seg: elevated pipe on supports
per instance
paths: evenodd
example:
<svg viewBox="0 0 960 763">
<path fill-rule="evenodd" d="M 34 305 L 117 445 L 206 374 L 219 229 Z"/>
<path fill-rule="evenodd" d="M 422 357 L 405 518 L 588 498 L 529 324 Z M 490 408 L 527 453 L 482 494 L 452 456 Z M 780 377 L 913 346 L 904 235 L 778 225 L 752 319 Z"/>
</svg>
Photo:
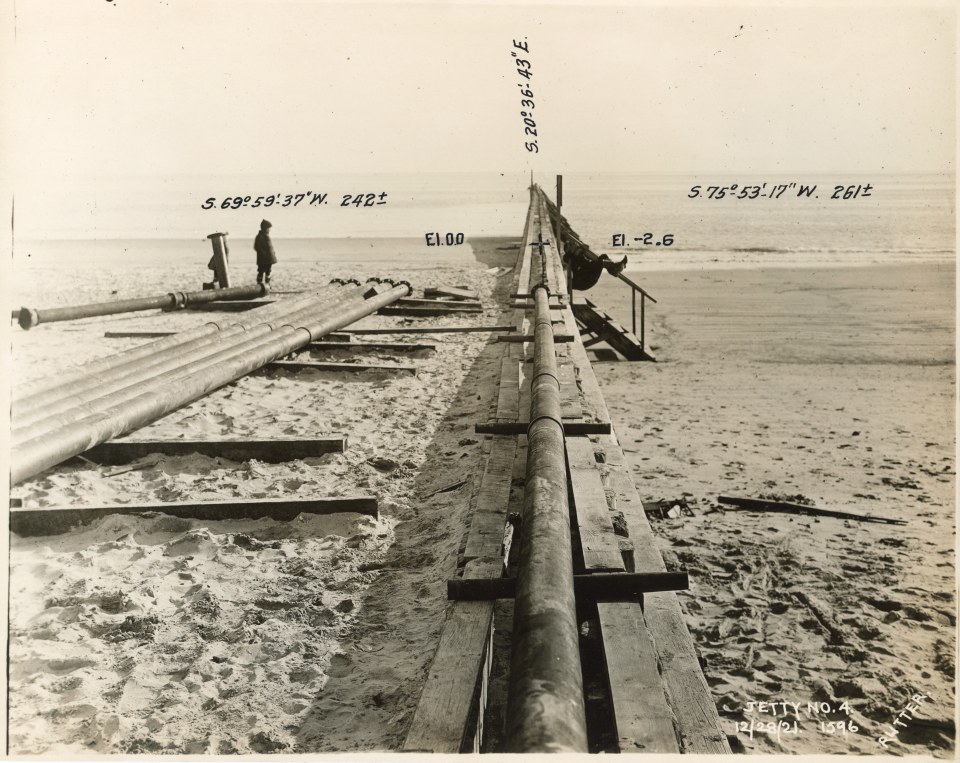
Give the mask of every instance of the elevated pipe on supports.
<svg viewBox="0 0 960 763">
<path fill-rule="evenodd" d="M 82 421 L 14 446 L 11 450 L 11 484 L 15 484 L 103 442 L 141 427 L 249 373 L 274 360 L 292 352 L 322 336 L 345 326 L 409 294 L 411 290 L 409 284 L 402 282 L 359 303 L 333 310 L 320 311 L 271 343 L 237 355 L 161 389 L 151 388 L 123 404 L 102 412 L 93 421 Z"/>
<path fill-rule="evenodd" d="M 41 310 L 30 308 L 21 308 L 18 323 L 23 329 L 30 329 L 42 323 L 46 323 L 153 309 L 171 309 L 222 300 L 248 299 L 266 295 L 269 289 L 263 284 L 193 292 L 172 292 L 165 295 L 57 308 L 46 308 Z"/>
<path fill-rule="evenodd" d="M 514 610 L 513 638 L 507 724 L 508 752 L 588 752 L 574 589 L 564 438 L 561 415 L 561 402 L 547 287 L 541 283 L 534 287 L 535 307 L 535 337 L 530 419 L 527 435 L 526 477 L 522 517 L 522 535 Z"/>
</svg>

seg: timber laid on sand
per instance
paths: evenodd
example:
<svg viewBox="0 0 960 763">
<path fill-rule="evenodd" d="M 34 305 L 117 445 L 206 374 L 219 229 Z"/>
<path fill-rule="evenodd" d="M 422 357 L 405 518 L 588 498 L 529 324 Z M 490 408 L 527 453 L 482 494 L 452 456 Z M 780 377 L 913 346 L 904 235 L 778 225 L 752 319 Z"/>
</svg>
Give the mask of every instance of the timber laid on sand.
<svg viewBox="0 0 960 763">
<path fill-rule="evenodd" d="M 476 431 L 488 433 L 483 440 L 484 463 L 476 492 L 469 498 L 471 519 L 458 564 L 460 575 L 448 583 L 451 599 L 437 649 L 403 746 L 404 751 L 442 753 L 493 751 L 528 752 L 570 752 L 727 753 L 731 752 L 674 591 L 685 585 L 685 572 L 667 572 L 634 486 L 586 352 L 568 294 L 558 231 L 544 192 L 533 186 L 509 309 L 514 308 L 516 333 L 503 342 L 498 391 L 486 422 L 477 422 Z M 493 687 L 495 598 L 514 598 L 508 697 L 496 699 L 507 728 L 492 730 L 486 715 Z M 579 633 L 585 619 L 599 636 L 599 647 L 581 655 Z M 618 349 L 637 355 L 642 341 L 623 329 Z M 583 675 L 606 687 L 605 697 L 584 696 Z M 603 712 L 588 712 L 589 703 L 603 702 Z M 558 343 L 558 327 L 572 340 Z M 585 583 L 592 576 L 611 585 Z M 520 502 L 514 486 L 524 485 Z"/>
<path fill-rule="evenodd" d="M 130 515 L 156 512 L 176 517 L 209 520 L 231 520 L 268 518 L 280 521 L 291 521 L 302 513 L 326 515 L 345 512 L 361 514 L 378 518 L 378 503 L 375 496 L 363 495 L 359 496 L 291 500 L 283 499 L 238 499 L 198 502 L 166 502 L 150 504 L 71 507 L 47 507 L 34 509 L 10 507 L 9 531 L 22 536 L 35 536 L 59 534 L 109 515 Z"/>
</svg>

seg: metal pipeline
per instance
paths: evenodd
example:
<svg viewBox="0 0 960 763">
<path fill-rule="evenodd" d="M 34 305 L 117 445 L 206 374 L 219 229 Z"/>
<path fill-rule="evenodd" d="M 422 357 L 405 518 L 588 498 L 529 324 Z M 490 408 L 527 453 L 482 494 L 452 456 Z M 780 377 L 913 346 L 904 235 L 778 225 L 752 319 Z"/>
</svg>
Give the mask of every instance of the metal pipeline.
<svg viewBox="0 0 960 763">
<path fill-rule="evenodd" d="M 508 752 L 588 752 L 574 589 L 564 438 L 560 394 L 547 287 L 542 283 L 535 286 L 535 343 L 522 523 L 522 537 L 514 609 L 513 642 L 507 718 Z"/>
<path fill-rule="evenodd" d="M 256 318 L 224 326 L 219 332 L 209 333 L 145 357 L 134 360 L 100 373 L 90 374 L 72 383 L 35 396 L 22 403 L 15 403 L 13 407 L 12 424 L 18 430 L 53 415 L 90 402 L 136 383 L 148 380 L 167 371 L 183 367 L 192 362 L 212 354 L 239 335 L 249 339 L 263 335 L 294 316 L 297 312 L 315 308 L 319 297 L 312 296 L 291 301 L 281 310 L 273 310 L 271 315 L 260 314 Z M 355 287 L 337 284 L 324 293 L 324 304 L 331 307 L 364 291 Z"/>
<path fill-rule="evenodd" d="M 42 405 L 44 400 L 56 399 L 66 393 L 62 392 L 45 397 L 57 389 L 68 389 L 87 377 L 121 367 L 145 357 L 157 357 L 162 353 L 186 344 L 200 337 L 209 336 L 237 325 L 249 327 L 261 323 L 266 319 L 339 289 L 343 282 L 337 279 L 337 283 L 331 283 L 309 294 L 290 301 L 280 300 L 257 310 L 251 317 L 239 322 L 233 319 L 210 321 L 200 326 L 116 353 L 90 362 L 63 373 L 46 381 L 33 381 L 12 392 L 13 405 L 24 411 L 36 404 Z M 33 399 L 40 399 L 38 404 Z"/>
<path fill-rule="evenodd" d="M 133 368 L 129 374 L 77 395 L 70 395 L 52 402 L 49 407 L 33 411 L 31 416 L 21 419 L 11 434 L 13 441 L 24 441 L 97 415 L 103 409 L 120 404 L 149 389 L 177 383 L 183 378 L 203 371 L 238 354 L 254 351 L 262 344 L 274 341 L 277 332 L 322 313 L 343 308 L 362 301 L 372 287 L 366 286 L 341 286 L 342 291 L 331 301 L 312 301 L 307 305 L 279 316 L 274 320 L 260 324 L 237 336 L 216 336 L 191 352 L 167 357 L 162 363 Z"/>
<path fill-rule="evenodd" d="M 194 292 L 173 292 L 158 296 L 57 308 L 46 308 L 41 310 L 30 308 L 21 308 L 18 323 L 24 329 L 34 328 L 37 324 L 130 312 L 134 312 L 155 309 L 168 309 L 218 300 L 231 300 L 252 298 L 267 295 L 268 289 L 262 284 Z"/>
<path fill-rule="evenodd" d="M 336 315 L 320 315 L 287 333 L 275 342 L 260 347 L 257 352 L 247 352 L 218 363 L 201 373 L 193 374 L 177 383 L 146 390 L 130 401 L 102 412 L 95 420 L 79 422 L 14 446 L 11 450 L 11 484 L 15 484 L 107 440 L 134 430 L 202 397 L 210 392 L 302 347 L 320 337 L 345 326 L 411 293 L 409 284 L 400 284 L 361 302 L 337 311 Z"/>
</svg>

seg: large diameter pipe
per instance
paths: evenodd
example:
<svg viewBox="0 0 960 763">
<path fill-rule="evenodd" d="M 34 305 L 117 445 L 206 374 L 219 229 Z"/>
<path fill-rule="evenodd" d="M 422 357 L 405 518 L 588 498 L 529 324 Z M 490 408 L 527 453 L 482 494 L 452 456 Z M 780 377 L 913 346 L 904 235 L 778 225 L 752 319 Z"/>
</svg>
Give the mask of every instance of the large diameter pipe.
<svg viewBox="0 0 960 763">
<path fill-rule="evenodd" d="M 205 370 L 236 355 L 256 350 L 260 345 L 274 341 L 280 331 L 290 330 L 300 322 L 313 318 L 319 311 L 336 310 L 362 301 L 369 288 L 364 286 L 345 289 L 332 300 L 316 301 L 261 325 L 255 326 L 240 335 L 224 337 L 217 335 L 208 342 L 190 352 L 169 357 L 159 364 L 148 364 L 132 369 L 132 373 L 80 394 L 65 397 L 53 402 L 48 408 L 33 412 L 32 416 L 18 421 L 19 426 L 12 432 L 12 440 L 17 441 L 28 440 L 96 415 L 105 408 L 120 404 L 149 389 L 178 383 L 182 378 Z"/>
<path fill-rule="evenodd" d="M 508 703 L 507 744 L 509 752 L 587 752 L 587 741 L 574 588 L 564 438 L 561 416 L 560 385 L 557 374 L 547 288 L 542 284 L 535 287 L 535 345 L 522 524 L 522 536 L 514 610 L 513 643 Z"/>
<path fill-rule="evenodd" d="M 326 334 L 341 328 L 409 294 L 409 284 L 401 284 L 351 307 L 336 311 L 336 315 L 320 315 L 268 346 L 261 347 L 258 352 L 241 354 L 172 385 L 146 391 L 124 404 L 102 412 L 97 420 L 80 422 L 14 446 L 11 451 L 11 484 L 16 484 L 42 471 L 101 443 L 141 427 L 204 396 L 210 392 L 300 348 Z"/>
<path fill-rule="evenodd" d="M 61 387 L 13 405 L 12 425 L 18 430 L 77 406 L 86 404 L 137 383 L 147 381 L 167 371 L 180 368 L 214 353 L 242 334 L 244 340 L 262 336 L 288 320 L 299 311 L 314 309 L 317 298 L 311 298 L 306 301 L 299 300 L 288 305 L 286 310 L 257 321 L 251 320 L 226 326 L 220 332 L 201 336 L 162 351 L 101 373 L 91 374 L 66 387 Z M 354 295 L 363 293 L 364 289 L 336 286 L 335 291 L 324 294 L 324 303 L 332 306 Z"/>
<path fill-rule="evenodd" d="M 252 316 L 238 322 L 232 319 L 211 320 L 200 326 L 146 343 L 90 362 L 45 380 L 33 381 L 14 390 L 11 397 L 14 405 L 24 405 L 57 389 L 68 389 L 78 382 L 90 376 L 124 366 L 141 358 L 158 356 L 163 353 L 200 337 L 211 335 L 236 325 L 252 326 L 264 322 L 267 318 L 281 313 L 290 308 L 307 302 L 338 288 L 339 284 L 330 284 L 306 296 L 292 301 L 280 300 L 257 310 Z M 56 399 L 57 395 L 52 395 L 49 399 Z"/>
<path fill-rule="evenodd" d="M 263 284 L 204 291 L 202 292 L 173 292 L 157 296 L 57 308 L 47 308 L 40 310 L 32 308 L 21 308 L 18 322 L 23 329 L 30 329 L 41 323 L 46 323 L 106 315 L 155 309 L 168 309 L 217 300 L 242 299 L 264 296 L 267 292 Z"/>
</svg>

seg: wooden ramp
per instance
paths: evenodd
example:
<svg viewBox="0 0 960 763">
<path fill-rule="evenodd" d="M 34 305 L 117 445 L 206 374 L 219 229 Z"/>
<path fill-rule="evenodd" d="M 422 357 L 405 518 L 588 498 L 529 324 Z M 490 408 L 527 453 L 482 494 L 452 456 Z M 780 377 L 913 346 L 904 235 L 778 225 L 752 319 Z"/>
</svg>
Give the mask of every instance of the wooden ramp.
<svg viewBox="0 0 960 763">
<path fill-rule="evenodd" d="M 587 298 L 575 297 L 572 303 L 573 313 L 577 320 L 594 338 L 586 343 L 587 346 L 597 341 L 605 341 L 628 360 L 635 361 L 655 361 L 654 357 L 647 353 L 643 344 L 638 337 L 628 330 L 607 313 L 599 308 Z"/>
</svg>

